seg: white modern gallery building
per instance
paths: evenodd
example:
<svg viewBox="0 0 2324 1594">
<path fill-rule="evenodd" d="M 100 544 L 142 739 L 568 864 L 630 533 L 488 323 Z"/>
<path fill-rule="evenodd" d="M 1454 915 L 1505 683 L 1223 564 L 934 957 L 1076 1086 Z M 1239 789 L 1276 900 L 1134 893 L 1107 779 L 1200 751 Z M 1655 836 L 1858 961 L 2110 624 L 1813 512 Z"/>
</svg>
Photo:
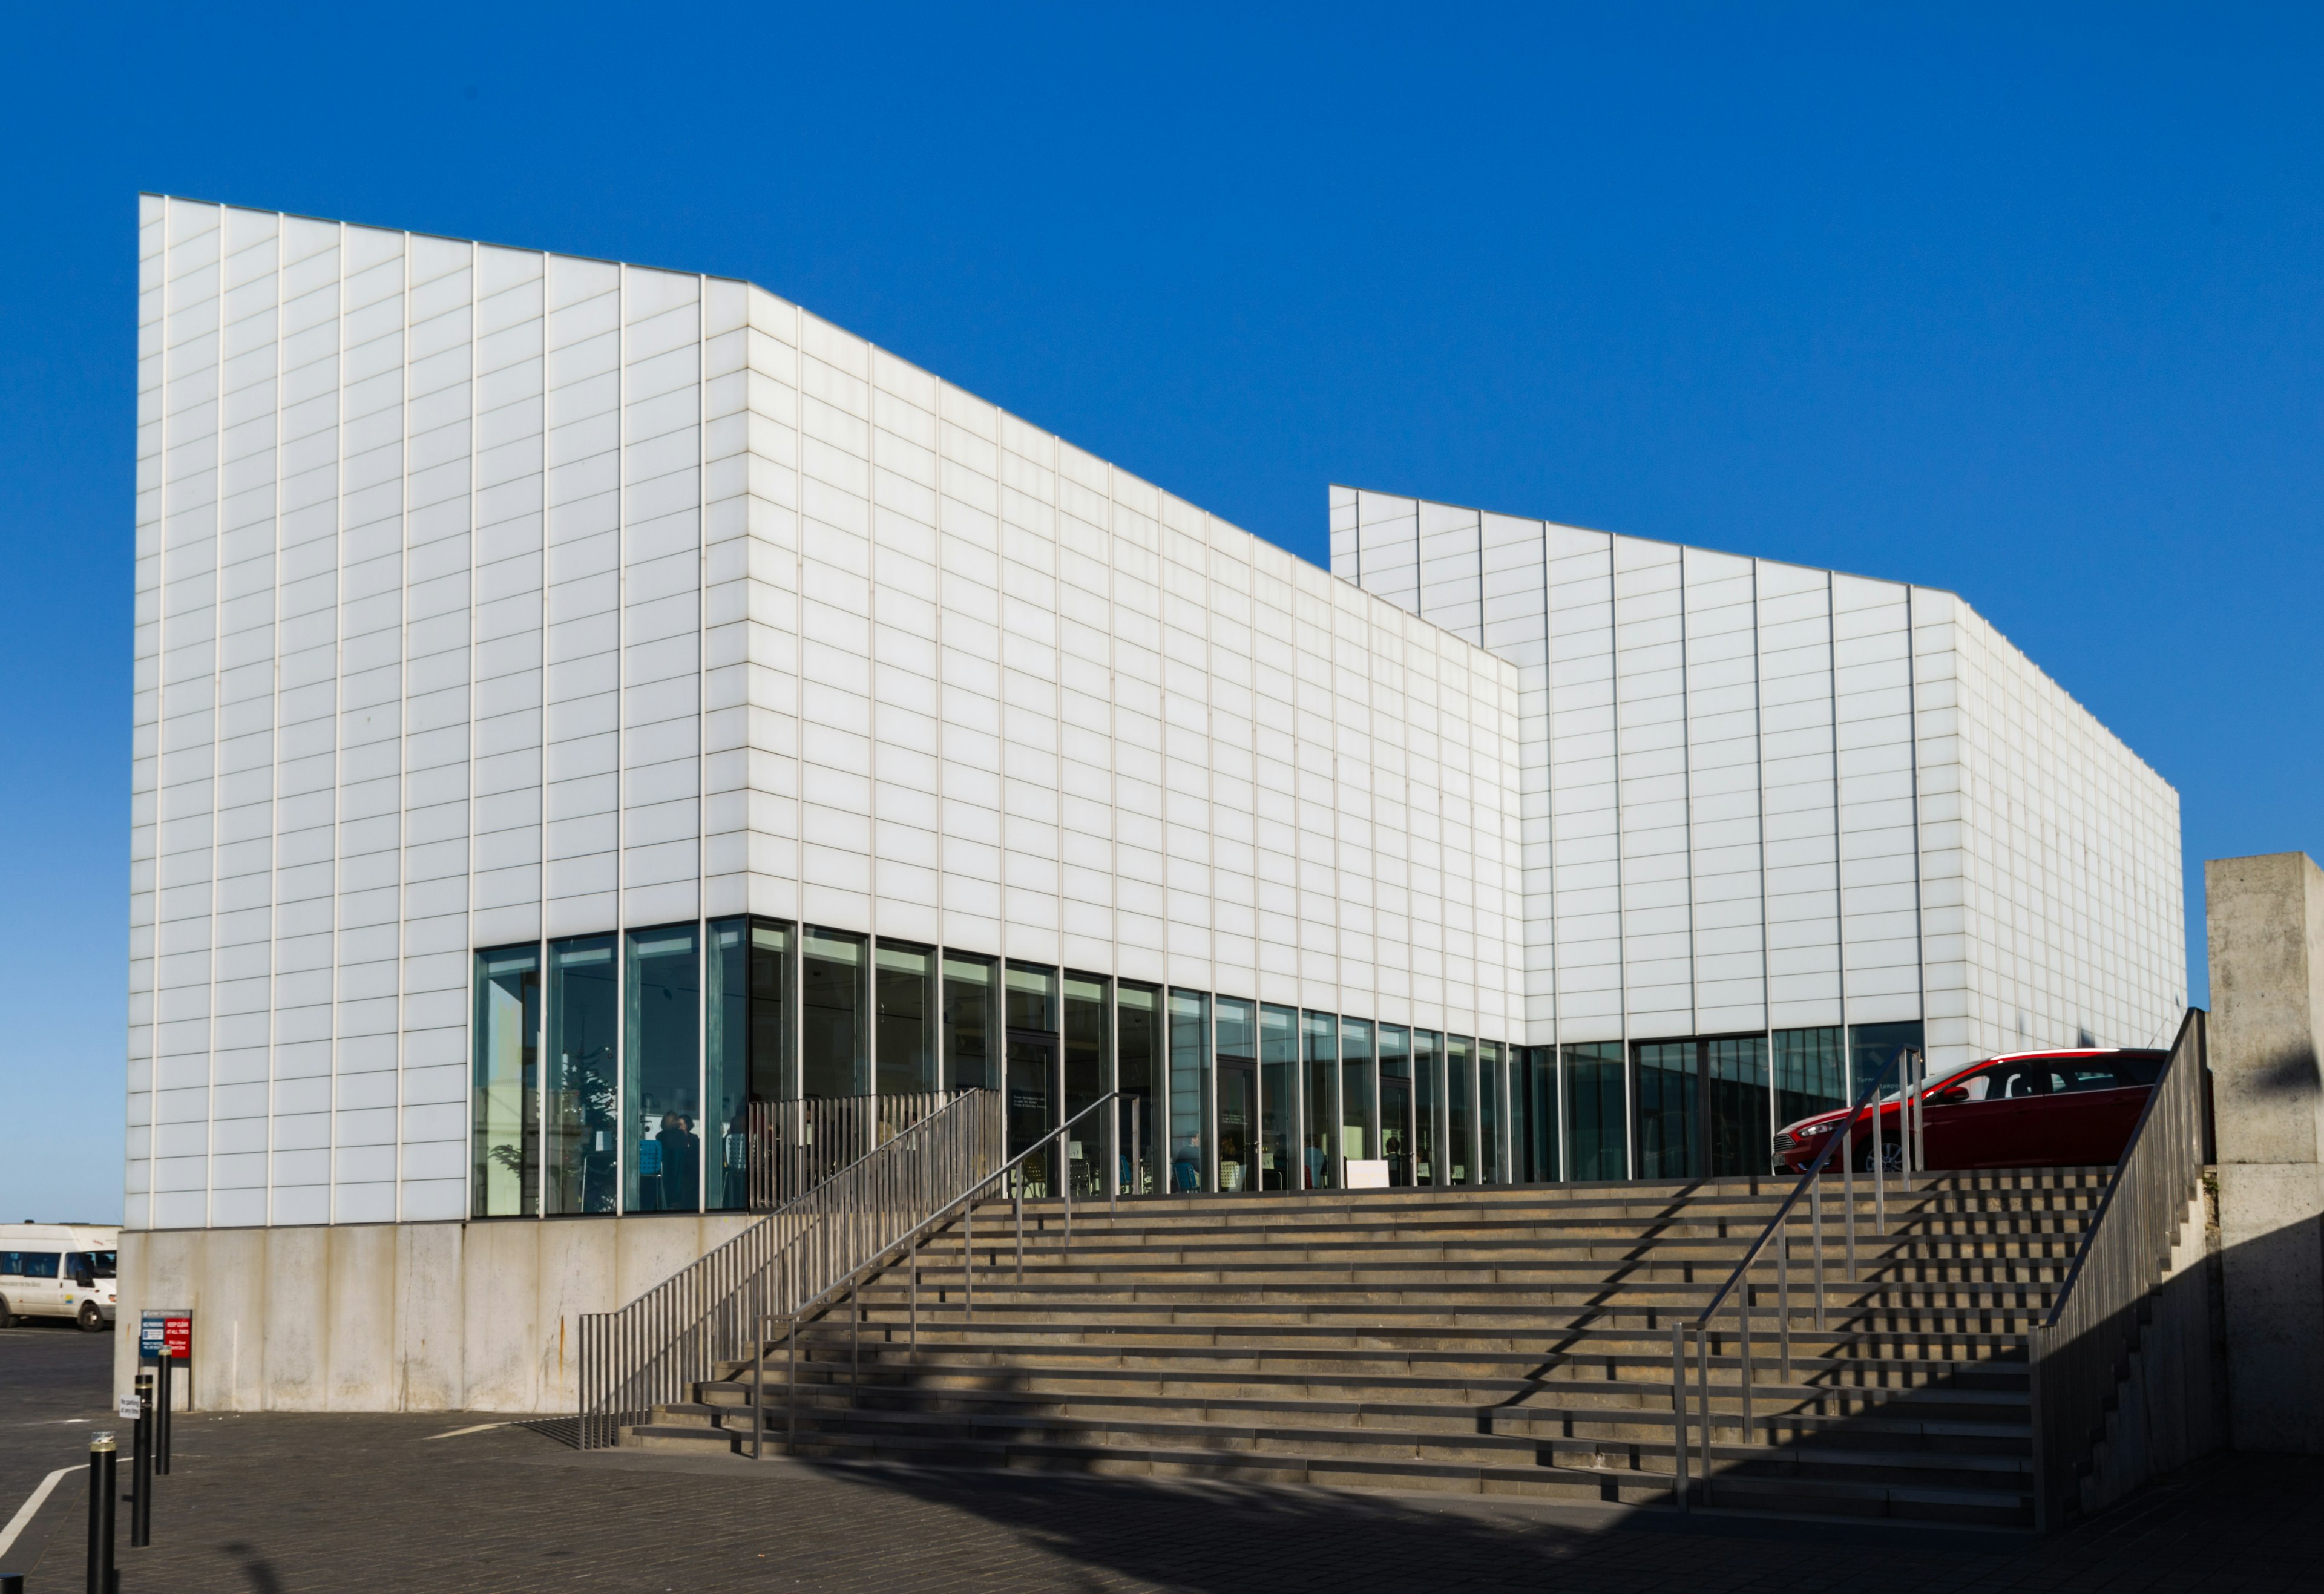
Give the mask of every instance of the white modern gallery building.
<svg viewBox="0 0 2324 1594">
<path fill-rule="evenodd" d="M 141 201 L 134 747 L 124 1304 L 193 1304 L 203 1405 L 569 1410 L 571 1315 L 619 1305 L 750 1220 L 746 1126 L 753 1103 L 1001 1087 L 1025 1135 L 1119 1091 L 1119 1166 L 1080 1141 L 1065 1178 L 1134 1196 L 1333 1187 L 1358 1159 L 1400 1184 L 1680 1178 L 1766 1171 L 1772 1129 L 1830 1103 L 1909 1046 L 1940 1069 L 2027 1045 L 2163 1043 L 2186 996 L 2175 791 L 1952 593 L 1347 488 L 1331 489 L 1331 571 L 1317 568 L 743 281 L 152 196 Z"/>
</svg>

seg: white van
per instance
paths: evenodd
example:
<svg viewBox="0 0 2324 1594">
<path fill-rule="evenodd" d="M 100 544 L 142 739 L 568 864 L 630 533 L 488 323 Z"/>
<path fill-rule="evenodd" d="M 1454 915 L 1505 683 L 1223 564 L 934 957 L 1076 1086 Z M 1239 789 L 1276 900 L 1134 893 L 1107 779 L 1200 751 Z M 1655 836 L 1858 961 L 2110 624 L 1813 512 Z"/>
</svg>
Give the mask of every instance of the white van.
<svg viewBox="0 0 2324 1594">
<path fill-rule="evenodd" d="M 99 1331 L 115 1322 L 119 1228 L 92 1225 L 20 1223 L 0 1225 L 0 1328 L 7 1328 L 19 1317 L 73 1318 L 84 1331 Z"/>
</svg>

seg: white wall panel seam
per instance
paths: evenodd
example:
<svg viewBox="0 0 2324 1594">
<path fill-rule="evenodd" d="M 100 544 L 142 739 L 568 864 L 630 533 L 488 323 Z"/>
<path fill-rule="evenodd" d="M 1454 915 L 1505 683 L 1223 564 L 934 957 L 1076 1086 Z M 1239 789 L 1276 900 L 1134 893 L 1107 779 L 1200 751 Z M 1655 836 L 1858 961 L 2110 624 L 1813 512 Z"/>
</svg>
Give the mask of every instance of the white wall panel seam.
<svg viewBox="0 0 2324 1594">
<path fill-rule="evenodd" d="M 345 444 L 346 414 L 345 295 L 347 226 L 337 223 L 333 322 L 335 339 L 333 550 L 333 640 L 331 738 L 331 817 L 329 825 L 333 898 L 330 915 L 329 1046 L 325 1078 L 328 1081 L 325 1207 L 327 1222 L 338 1221 L 338 1143 L 337 1139 L 339 1089 L 341 834 L 344 766 L 340 752 L 344 735 L 342 673 L 345 630 Z"/>
<path fill-rule="evenodd" d="M 1927 988 L 1924 868 L 1922 825 L 1922 789 L 1919 722 L 1918 664 L 1920 656 L 1914 603 L 1914 588 L 1908 584 L 1904 590 L 1904 631 L 1907 674 L 1907 724 L 1910 740 L 1912 841 L 1914 870 L 1914 930 L 1917 1011 L 1923 1028 L 1921 1051 L 1924 1063 L 1927 1054 Z"/>
<path fill-rule="evenodd" d="M 467 586 L 466 688 L 467 699 L 465 785 L 465 896 L 462 917 L 469 995 L 463 1002 L 462 1072 L 474 1090 L 475 1024 L 477 935 L 475 932 L 477 630 L 476 578 L 479 535 L 476 515 L 475 445 L 478 439 L 478 348 L 484 293 L 481 244 L 469 242 L 468 410 L 469 446 L 466 465 Z M 547 668 L 548 505 L 546 493 L 549 423 L 547 367 L 547 279 L 544 261 L 542 275 L 542 397 L 540 430 L 542 455 L 540 580 L 543 608 L 540 730 L 536 737 L 544 755 L 547 738 Z M 475 1211 L 475 1159 L 473 1146 L 461 1156 L 461 1217 L 465 1220 Z M 536 1156 L 535 1212 L 546 1213 L 547 1157 Z M 545 944 L 537 977 L 543 996 L 541 1023 L 546 1029 L 548 973 Z M 542 900 L 534 926 L 536 943 L 545 942 L 546 900 Z M 544 1033 L 534 1037 L 544 1082 L 549 1069 Z M 545 891 L 545 857 L 537 871 L 537 896 Z M 541 1091 L 544 1112 L 549 1092 Z"/>
<path fill-rule="evenodd" d="M 282 497 L 281 493 L 283 346 L 281 316 L 284 227 L 278 215 L 274 230 L 275 319 L 274 335 L 272 532 L 273 577 L 272 590 L 270 726 L 275 741 L 271 748 L 267 829 L 269 902 L 266 932 L 266 1114 L 263 1201 L 266 1223 L 274 1221 L 278 1011 L 276 970 L 281 896 L 280 880 L 282 594 Z"/>
<path fill-rule="evenodd" d="M 1839 786 L 1840 738 L 1837 576 L 1828 570 L 1825 574 L 1825 668 L 1830 706 L 1832 807 L 1832 885 L 1834 909 L 1834 941 L 1842 1046 L 1844 1095 L 1854 1093 L 1852 1031 L 1849 1027 L 1847 919 L 1842 858 L 1843 838 L 1843 812 Z"/>
<path fill-rule="evenodd" d="M 1680 724 L 1681 732 L 1683 811 L 1685 818 L 1687 942 L 1689 972 L 1689 1031 L 1700 1029 L 1701 1002 L 1697 955 L 1698 927 L 1695 908 L 1695 847 L 1692 769 L 1692 716 L 1689 691 L 1691 665 L 1687 576 L 1687 551 L 1683 546 L 1678 552 L 1677 598 Z"/>
<path fill-rule="evenodd" d="M 709 959 L 712 955 L 706 884 L 707 820 L 706 722 L 709 610 L 708 598 L 707 361 L 707 323 L 710 306 L 707 274 L 696 273 L 696 738 L 695 849 L 696 859 L 695 916 L 697 926 L 696 1099 L 705 1131 L 700 1139 L 706 1152 L 712 1115 L 707 1083 Z M 706 1213 L 710 1156 L 696 1155 L 696 1211 Z M 746 983 L 750 942 L 746 917 L 742 938 Z M 729 1124 L 720 1124 L 718 1144 L 722 1164 Z"/>
<path fill-rule="evenodd" d="M 393 1208 L 397 1221 L 402 1221 L 405 1166 L 403 1092 L 406 1047 L 409 865 L 406 851 L 410 834 L 410 334 L 411 239 L 406 232 L 401 244 L 402 282 L 399 303 L 400 335 L 399 451 L 401 468 L 398 521 L 399 605 L 397 618 L 398 731 L 396 870 L 394 1180 Z M 472 427 L 469 438 L 470 458 L 474 458 L 475 434 Z"/>
<path fill-rule="evenodd" d="M 1755 557 L 1750 561 L 1750 612 L 1752 633 L 1752 675 L 1757 895 L 1759 913 L 1758 984 L 1763 1023 L 1767 1038 L 1767 1077 L 1771 1124 L 1782 1116 L 1777 1110 L 1777 1064 L 1774 1046 L 1773 1001 L 1769 956 L 1768 928 L 1764 677 L 1764 634 L 1761 622 L 1761 560 Z"/>
</svg>

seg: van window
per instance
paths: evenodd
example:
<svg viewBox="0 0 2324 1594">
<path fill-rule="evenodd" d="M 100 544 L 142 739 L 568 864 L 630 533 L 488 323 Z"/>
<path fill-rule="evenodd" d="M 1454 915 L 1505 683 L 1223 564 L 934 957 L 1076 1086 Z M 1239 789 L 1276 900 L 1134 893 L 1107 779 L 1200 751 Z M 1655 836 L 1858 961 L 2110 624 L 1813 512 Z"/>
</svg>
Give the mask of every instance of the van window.
<svg viewBox="0 0 2324 1594">
<path fill-rule="evenodd" d="M 23 1252 L 21 1256 L 21 1270 L 23 1276 L 30 1278 L 55 1279 L 60 1276 L 60 1252 Z"/>
<path fill-rule="evenodd" d="M 116 1276 L 117 1252 L 114 1250 L 101 1250 L 87 1253 L 96 1276 L 100 1278 L 111 1278 Z"/>
<path fill-rule="evenodd" d="M 0 1276 L 21 1276 L 21 1254 L 14 1251 L 0 1251 Z"/>
<path fill-rule="evenodd" d="M 86 1277 L 95 1279 L 113 1276 L 112 1253 L 66 1253 L 63 1264 L 64 1276 L 77 1280 Z"/>
</svg>

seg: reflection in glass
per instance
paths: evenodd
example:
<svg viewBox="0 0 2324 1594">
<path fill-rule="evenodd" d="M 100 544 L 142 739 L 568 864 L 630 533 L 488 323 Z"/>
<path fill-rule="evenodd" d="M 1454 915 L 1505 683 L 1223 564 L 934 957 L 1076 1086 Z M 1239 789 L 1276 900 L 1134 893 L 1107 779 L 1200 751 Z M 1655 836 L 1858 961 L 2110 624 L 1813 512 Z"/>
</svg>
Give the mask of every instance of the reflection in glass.
<svg viewBox="0 0 2324 1594">
<path fill-rule="evenodd" d="M 1634 1098 L 1640 1178 L 1647 1180 L 1687 1179 L 1701 1176 L 1702 1161 L 1698 1141 L 1699 1095 L 1697 1043 L 1688 1042 L 1641 1042 L 1634 1046 Z"/>
<path fill-rule="evenodd" d="M 1628 1178 L 1626 1107 L 1620 1046 L 1619 1042 L 1572 1044 L 1563 1047 L 1567 1110 L 1566 1179 L 1576 1182 L 1619 1181 Z"/>
<path fill-rule="evenodd" d="M 1159 1062 L 1160 1037 L 1159 991 L 1157 988 L 1123 981 L 1117 992 L 1117 1088 L 1120 1096 L 1119 1127 L 1121 1165 L 1120 1175 L 1123 1194 L 1156 1193 L 1155 1141 L 1157 1132 L 1156 1080 Z"/>
<path fill-rule="evenodd" d="M 697 1005 L 701 995 L 696 927 L 689 925 L 628 932 L 624 1015 L 624 1212 L 696 1212 L 700 1203 L 700 1058 Z"/>
<path fill-rule="evenodd" d="M 1259 1187 L 1275 1192 L 1290 1188 L 1296 1162 L 1294 1148 L 1301 1142 L 1298 1131 L 1299 1075 L 1297 1015 L 1295 1009 L 1269 1004 L 1259 1009 L 1259 1052 L 1261 1076 L 1261 1126 L 1259 1140 Z"/>
<path fill-rule="evenodd" d="M 551 1216 L 616 1212 L 619 1192 L 618 1109 L 620 1101 L 617 1049 L 620 1002 L 613 936 L 609 934 L 551 942 L 548 953 L 546 1042 L 550 1063 L 547 1106 L 546 1212 Z"/>
<path fill-rule="evenodd" d="M 475 954 L 475 1011 L 473 1024 L 473 1214 L 477 1217 L 537 1215 L 540 1156 L 539 1054 L 541 1000 L 539 947 L 529 944 Z"/>
<path fill-rule="evenodd" d="M 1303 1126 L 1303 1172 L 1307 1188 L 1337 1188 L 1340 1183 L 1337 1152 L 1340 1129 L 1337 1027 L 1334 1015 L 1310 1011 L 1302 1014 L 1305 1120 Z"/>
<path fill-rule="evenodd" d="M 1006 1057 L 1010 1151 L 1012 1156 L 1028 1149 L 1055 1126 L 1055 1076 L 1058 1060 L 1057 1018 L 1057 972 L 1052 968 L 1010 962 L 1005 967 L 1004 996 L 1008 1038 Z M 1046 1155 L 1028 1159 L 1026 1168 L 1028 1194 L 1049 1194 L 1055 1157 Z"/>
<path fill-rule="evenodd" d="M 1445 1045 L 1449 1139 L 1446 1154 L 1452 1184 L 1470 1184 L 1475 1181 L 1476 1140 L 1473 1112 L 1475 1057 L 1471 1037 L 1447 1035 Z"/>
<path fill-rule="evenodd" d="M 1368 1020 L 1343 1018 L 1340 1025 L 1342 1101 L 1340 1147 L 1342 1157 L 1363 1160 L 1373 1157 L 1376 1139 L 1372 1126 L 1374 1087 L 1373 1025 Z"/>
<path fill-rule="evenodd" d="M 748 1096 L 761 1101 L 796 1100 L 799 1093 L 796 1073 L 793 1038 L 795 1010 L 792 926 L 788 923 L 754 919 L 750 931 L 750 1020 Z"/>
<path fill-rule="evenodd" d="M 1502 1132 L 1506 1119 L 1506 1084 L 1502 1065 L 1503 1049 L 1499 1043 L 1480 1040 L 1478 1045 L 1480 1145 L 1480 1183 L 1504 1184 L 1508 1179 L 1503 1158 Z"/>
<path fill-rule="evenodd" d="M 1710 1156 L 1707 1172 L 1713 1177 L 1766 1172 L 1772 1162 L 1766 1038 L 1761 1036 L 1704 1040 L 1710 1115 Z"/>
<path fill-rule="evenodd" d="M 1917 1020 L 1895 1023 L 1854 1025 L 1849 1029 L 1851 1061 L 1849 1103 L 1887 1069 L 1886 1082 L 1881 1087 L 1884 1092 L 1895 1090 L 1900 1071 L 1888 1068 L 1902 1050 L 1924 1048 L 1923 1022 Z"/>
<path fill-rule="evenodd" d="M 1389 1183 L 1394 1186 L 1408 1186 L 1414 1183 L 1412 1116 L 1414 1102 L 1410 1031 L 1401 1026 L 1381 1025 L 1379 1033 L 1380 1156 L 1388 1161 Z"/>
<path fill-rule="evenodd" d="M 996 1000 L 997 959 L 948 951 L 943 954 L 945 990 L 944 1023 L 945 1079 L 948 1089 L 999 1089 L 1000 1083 L 995 1066 L 994 1031 Z"/>
<path fill-rule="evenodd" d="M 932 948 L 883 939 L 876 946 L 874 975 L 876 1087 L 880 1095 L 917 1093 L 936 1088 L 938 1003 L 931 988 L 936 957 Z"/>
<path fill-rule="evenodd" d="M 748 1099 L 751 1008 L 749 923 L 739 917 L 713 921 L 708 925 L 705 980 L 705 1099 L 709 1110 L 708 1129 L 703 1137 L 706 1165 L 704 1192 L 706 1210 L 742 1210 L 748 1207 Z"/>
<path fill-rule="evenodd" d="M 1531 1046 L 1517 1049 L 1512 1095 L 1517 1109 L 1513 1134 L 1517 1165 L 1516 1177 L 1525 1183 L 1546 1183 L 1559 1180 L 1558 1155 L 1561 1144 L 1554 1047 Z"/>
<path fill-rule="evenodd" d="M 1259 1089 L 1255 1009 L 1250 1001 L 1221 996 L 1215 1001 L 1217 1188 L 1222 1192 L 1254 1191 L 1259 1187 L 1258 1142 Z"/>
<path fill-rule="evenodd" d="M 809 1098 L 845 1097 L 870 1094 L 867 1062 L 866 936 L 810 926 L 802 935 L 801 1071 L 803 1094 Z"/>
<path fill-rule="evenodd" d="M 1168 1129 L 1171 1164 L 1170 1188 L 1177 1193 L 1207 1189 L 1204 1175 L 1205 1110 L 1209 1091 L 1208 995 L 1173 988 L 1168 994 L 1169 1037 Z"/>
<path fill-rule="evenodd" d="M 1416 1185 L 1442 1184 L 1448 1181 L 1445 1161 L 1437 1152 L 1444 1137 L 1443 1119 L 1444 1083 L 1442 1037 L 1435 1031 L 1414 1029 L 1412 1037 L 1416 1100 L 1415 1119 L 1416 1138 L 1415 1175 Z"/>
<path fill-rule="evenodd" d="M 1104 1094 L 1109 1018 L 1106 979 L 1068 972 L 1065 974 L 1063 990 L 1063 1064 L 1065 1119 L 1072 1119 Z M 1076 1125 L 1067 1141 L 1066 1151 L 1075 1194 L 1101 1193 L 1103 1142 L 1102 1113 L 1094 1113 Z"/>
<path fill-rule="evenodd" d="M 1847 1105 L 1842 1032 L 1839 1026 L 1776 1030 L 1773 1037 L 1776 1124 L 1786 1127 L 1803 1119 Z"/>
</svg>

